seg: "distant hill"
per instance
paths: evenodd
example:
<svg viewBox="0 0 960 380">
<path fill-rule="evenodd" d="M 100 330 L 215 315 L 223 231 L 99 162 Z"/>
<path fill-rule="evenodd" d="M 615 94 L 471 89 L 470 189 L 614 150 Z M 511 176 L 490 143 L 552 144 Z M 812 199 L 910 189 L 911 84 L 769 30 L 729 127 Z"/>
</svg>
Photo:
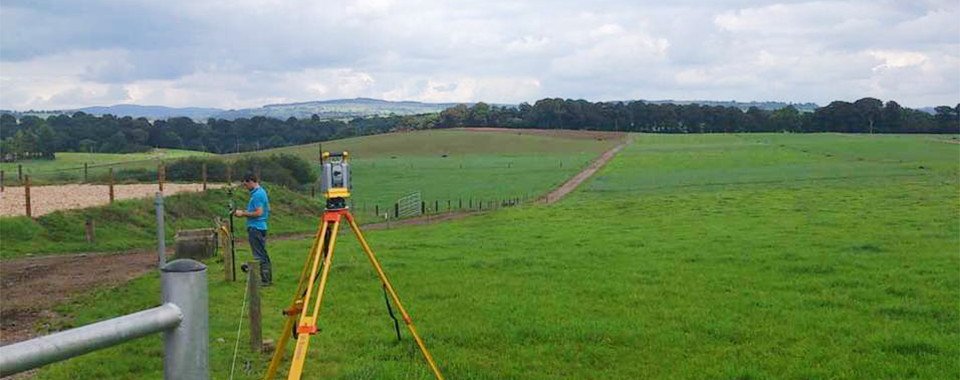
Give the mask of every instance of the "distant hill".
<svg viewBox="0 0 960 380">
<path fill-rule="evenodd" d="M 152 120 L 176 117 L 187 117 L 197 121 L 204 121 L 209 118 L 215 118 L 231 120 L 259 116 L 275 118 L 283 120 L 292 117 L 300 119 L 309 118 L 316 114 L 322 119 L 351 119 L 361 117 L 436 113 L 461 103 L 427 103 L 411 101 L 390 101 L 367 98 L 355 98 L 265 105 L 261 107 L 229 110 L 215 108 L 189 107 L 182 108 L 129 104 L 88 107 L 67 110 L 15 111 L 0 110 L 0 113 L 10 113 L 17 117 L 32 115 L 44 118 L 59 114 L 72 114 L 79 111 L 98 116 L 110 114 L 120 117 L 144 117 Z M 767 110 L 776 110 L 791 105 L 803 112 L 812 112 L 819 107 L 814 103 L 791 103 L 767 101 L 753 102 L 696 100 L 643 100 L 652 104 L 674 104 L 685 105 L 694 103 L 706 106 L 736 107 L 745 111 L 751 107 Z M 500 106 L 516 106 L 504 104 L 494 104 Z M 470 107 L 474 103 L 464 103 Z"/>
<path fill-rule="evenodd" d="M 438 113 L 445 109 L 456 105 L 458 103 L 426 103 L 410 101 L 389 101 L 366 98 L 356 98 L 354 99 L 347 99 L 266 105 L 262 107 L 226 111 L 219 113 L 213 117 L 231 120 L 239 118 L 248 118 L 256 116 L 262 116 L 283 119 L 291 117 L 298 118 L 310 118 L 314 114 L 323 119 L 350 119 L 358 117 L 397 115 L 408 115 L 430 113 Z"/>
<path fill-rule="evenodd" d="M 64 114 L 69 115 L 79 112 L 85 113 L 97 116 L 101 116 L 109 114 L 119 117 L 128 117 L 138 118 L 143 117 L 151 120 L 164 119 L 175 117 L 187 117 L 198 121 L 205 120 L 210 117 L 224 111 L 225 110 L 214 108 L 188 107 L 182 108 L 159 106 L 147 106 L 132 104 L 119 104 L 110 106 L 97 106 L 63 110 L 38 110 L 18 111 L 0 110 L 0 113 L 8 113 L 13 115 L 18 118 L 25 116 L 36 116 L 42 118 Z"/>
<path fill-rule="evenodd" d="M 135 118 L 140 117 L 144 117 L 150 119 L 165 119 L 173 117 L 187 117 L 197 120 L 202 120 L 224 111 L 222 109 L 193 107 L 178 108 L 162 106 L 147 106 L 132 104 L 118 104 L 120 105 L 87 107 L 65 112 L 73 113 L 78 111 L 98 116 L 107 114 L 111 114 L 120 117 L 130 116 Z"/>
<path fill-rule="evenodd" d="M 152 120 L 176 117 L 186 117 L 199 121 L 204 121 L 209 118 L 217 118 L 230 120 L 260 116 L 284 119 L 291 117 L 302 119 L 311 117 L 315 114 L 322 119 L 350 119 L 360 117 L 436 113 L 460 103 L 426 103 L 411 101 L 390 101 L 366 98 L 356 98 L 266 105 L 261 107 L 232 110 L 194 107 L 179 108 L 160 106 L 148 106 L 128 104 L 88 107 L 67 110 L 17 111 L 0 110 L 0 113 L 10 113 L 18 117 L 30 115 L 44 118 L 54 115 L 81 112 L 99 116 L 109 114 L 121 117 L 144 117 Z"/>
</svg>

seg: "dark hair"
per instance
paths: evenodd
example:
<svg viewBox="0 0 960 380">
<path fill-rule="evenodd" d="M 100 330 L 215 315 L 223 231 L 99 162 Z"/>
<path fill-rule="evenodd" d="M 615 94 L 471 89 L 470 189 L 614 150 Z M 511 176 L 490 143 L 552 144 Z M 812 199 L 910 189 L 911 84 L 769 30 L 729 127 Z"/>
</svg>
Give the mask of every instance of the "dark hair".
<svg viewBox="0 0 960 380">
<path fill-rule="evenodd" d="M 259 182 L 258 179 L 254 173 L 246 173 L 243 178 L 243 182 Z"/>
</svg>

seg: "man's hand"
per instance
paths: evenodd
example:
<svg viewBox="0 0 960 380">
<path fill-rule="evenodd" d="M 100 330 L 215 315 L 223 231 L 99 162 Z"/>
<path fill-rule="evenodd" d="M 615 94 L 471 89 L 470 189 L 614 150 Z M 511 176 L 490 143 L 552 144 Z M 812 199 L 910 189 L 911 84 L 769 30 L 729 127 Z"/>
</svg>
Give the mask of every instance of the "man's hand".
<svg viewBox="0 0 960 380">
<path fill-rule="evenodd" d="M 238 217 L 243 217 L 244 215 L 244 211 L 239 209 L 234 211 L 234 215 Z"/>
</svg>

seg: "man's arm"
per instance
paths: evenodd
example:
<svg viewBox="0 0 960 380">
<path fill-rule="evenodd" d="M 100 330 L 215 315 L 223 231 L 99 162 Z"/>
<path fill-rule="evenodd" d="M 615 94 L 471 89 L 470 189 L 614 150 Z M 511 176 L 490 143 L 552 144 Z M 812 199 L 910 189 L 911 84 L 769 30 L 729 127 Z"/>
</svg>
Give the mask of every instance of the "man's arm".
<svg viewBox="0 0 960 380">
<path fill-rule="evenodd" d="M 242 217 L 258 217 L 262 215 L 263 215 L 263 207 L 257 207 L 253 212 L 249 212 L 242 210 L 236 210 L 235 212 L 235 216 Z"/>
</svg>

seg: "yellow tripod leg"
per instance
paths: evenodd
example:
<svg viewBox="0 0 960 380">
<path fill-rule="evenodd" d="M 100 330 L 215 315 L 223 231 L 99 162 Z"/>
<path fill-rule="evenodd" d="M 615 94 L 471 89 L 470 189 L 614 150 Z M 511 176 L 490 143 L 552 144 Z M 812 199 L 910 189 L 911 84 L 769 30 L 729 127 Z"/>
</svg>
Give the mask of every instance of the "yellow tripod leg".
<svg viewBox="0 0 960 380">
<path fill-rule="evenodd" d="M 323 245 L 328 225 L 326 221 L 323 221 L 315 236 L 315 238 L 303 264 L 297 288 L 290 306 L 285 312 L 287 316 L 280 338 L 277 343 L 268 369 L 263 379 L 266 380 L 272 380 L 275 376 L 281 362 L 285 354 L 287 344 L 304 303 L 303 297 L 306 284 L 312 272 L 308 271 L 313 267 L 310 265 L 312 260 L 319 260 L 320 249 Z"/>
<path fill-rule="evenodd" d="M 443 376 L 416 330 L 411 318 L 404 308 L 396 292 L 393 288 L 375 255 L 363 236 L 359 227 L 356 223 L 351 214 L 347 213 L 345 215 L 350 226 L 379 277 L 400 312 L 405 323 L 416 342 L 425 359 L 428 363 L 436 379 L 443 380 Z"/>
<path fill-rule="evenodd" d="M 325 223 L 331 223 L 330 228 L 329 242 L 327 243 L 323 266 L 316 298 L 311 315 L 307 314 L 312 296 L 313 288 L 316 279 L 317 261 L 314 265 L 304 301 L 302 311 L 297 328 L 299 333 L 288 376 L 288 380 L 299 380 L 301 377 L 311 336 L 317 332 L 316 322 L 318 318 L 326 284 L 331 266 L 340 220 L 339 213 L 329 219 L 325 216 Z"/>
</svg>

